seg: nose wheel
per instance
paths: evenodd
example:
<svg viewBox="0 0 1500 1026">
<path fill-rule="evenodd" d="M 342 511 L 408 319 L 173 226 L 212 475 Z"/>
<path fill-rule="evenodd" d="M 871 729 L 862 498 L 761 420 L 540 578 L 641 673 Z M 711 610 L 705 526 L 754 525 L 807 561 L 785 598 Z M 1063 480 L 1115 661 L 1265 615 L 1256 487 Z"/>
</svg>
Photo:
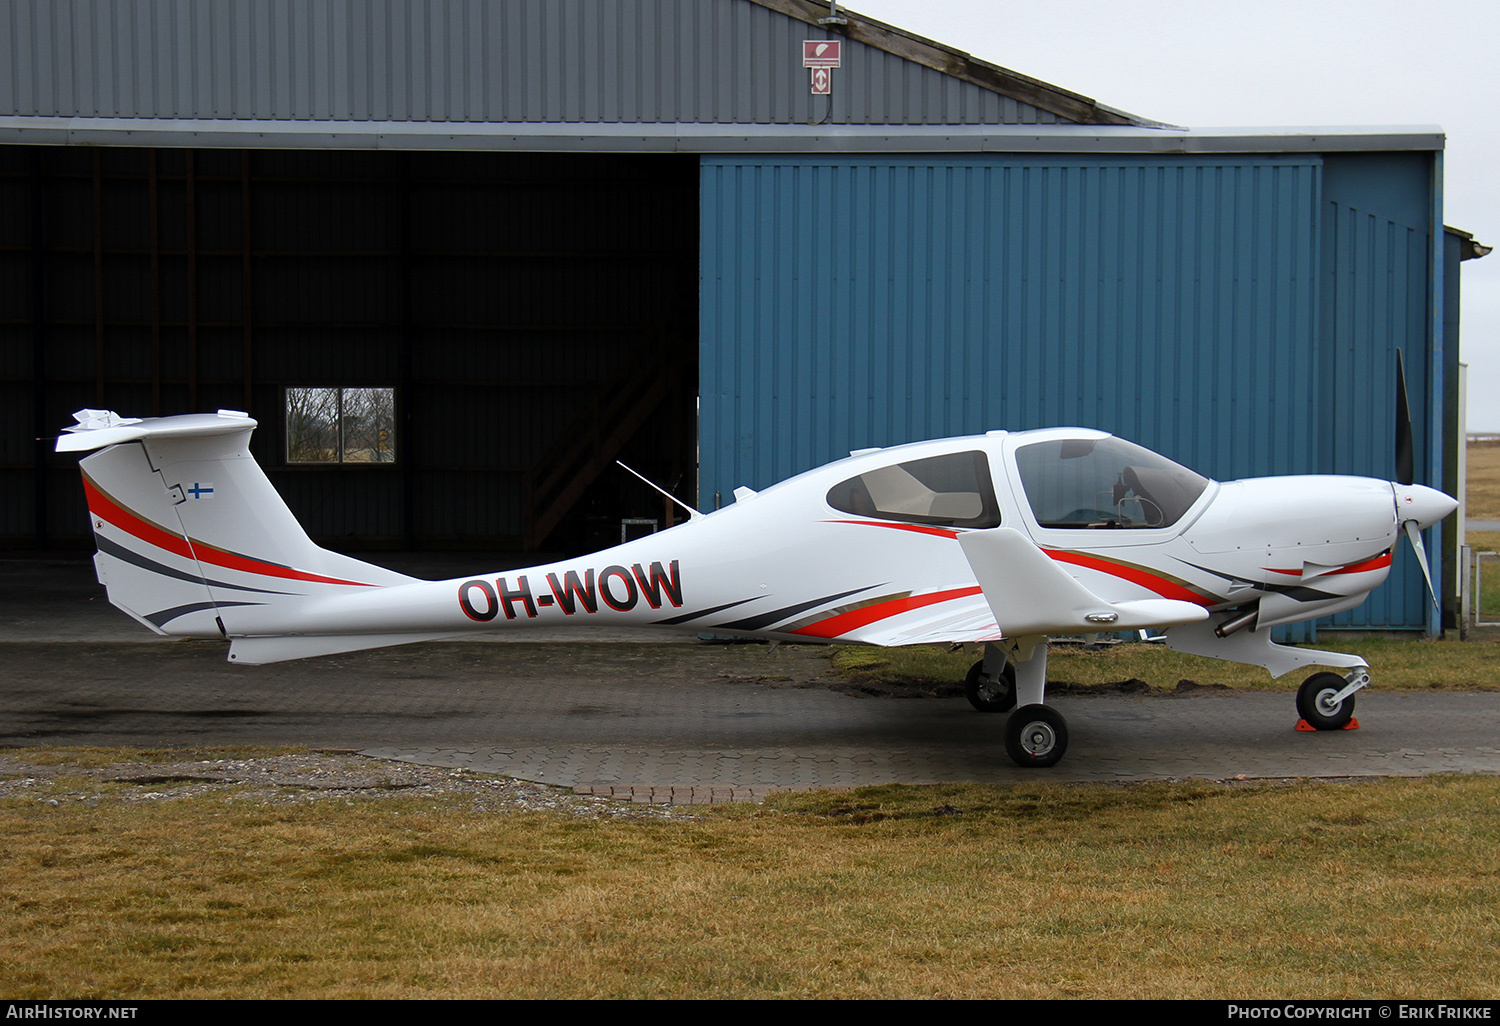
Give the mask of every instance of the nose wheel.
<svg viewBox="0 0 1500 1026">
<path fill-rule="evenodd" d="M 1065 719 L 1051 707 L 1033 703 L 1018 709 L 1008 719 L 1005 730 L 1005 741 L 1007 753 L 1017 765 L 1026 768 L 1040 768 L 1054 766 L 1065 754 L 1068 743 L 1068 731 Z"/>
<path fill-rule="evenodd" d="M 1352 719 L 1355 706 L 1355 697 L 1352 693 L 1342 698 L 1338 697 L 1349 687 L 1349 681 L 1336 673 L 1322 672 L 1311 676 L 1300 686 L 1297 696 L 1297 710 L 1302 719 L 1317 731 L 1344 729 Z"/>
</svg>

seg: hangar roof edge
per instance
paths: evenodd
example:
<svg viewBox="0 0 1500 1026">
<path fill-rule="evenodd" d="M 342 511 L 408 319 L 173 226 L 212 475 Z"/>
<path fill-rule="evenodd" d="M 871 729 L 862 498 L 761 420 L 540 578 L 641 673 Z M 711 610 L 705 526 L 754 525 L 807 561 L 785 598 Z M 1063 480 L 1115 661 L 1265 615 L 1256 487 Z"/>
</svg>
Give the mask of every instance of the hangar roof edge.
<svg viewBox="0 0 1500 1026">
<path fill-rule="evenodd" d="M 675 152 L 708 155 L 796 153 L 1156 153 L 1305 153 L 1351 151 L 1439 151 L 1445 148 L 1445 132 L 1438 126 L 1247 128 L 1184 128 L 1084 125 L 834 125 L 812 126 L 693 124 L 556 124 L 98 118 L 0 116 L 0 144 L 139 146 L 218 148 L 446 150 L 567 152 Z"/>
</svg>

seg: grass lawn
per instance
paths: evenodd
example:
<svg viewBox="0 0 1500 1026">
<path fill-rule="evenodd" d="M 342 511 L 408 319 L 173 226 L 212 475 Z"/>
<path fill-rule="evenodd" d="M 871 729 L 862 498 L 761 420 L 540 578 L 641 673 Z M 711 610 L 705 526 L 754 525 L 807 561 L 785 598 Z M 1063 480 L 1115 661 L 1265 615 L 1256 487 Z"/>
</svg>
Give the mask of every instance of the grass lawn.
<svg viewBox="0 0 1500 1026">
<path fill-rule="evenodd" d="M 109 786 L 90 800 L 42 795 L 0 802 L 0 972 L 7 998 L 346 997 L 1149 997 L 1238 998 L 1499 997 L 1500 778 L 1459 777 L 1332 784 L 1222 786 L 1205 784 L 889 787 L 783 796 L 672 821 L 588 820 L 551 813 L 479 813 L 465 803 L 392 797 L 355 804 L 251 803 L 230 797 L 172 799 L 170 786 Z"/>
<path fill-rule="evenodd" d="M 1500 520 L 1500 444 L 1467 445 L 1467 463 L 1466 516 L 1472 520 Z M 1488 623 L 1500 622 L 1500 558 L 1493 557 L 1482 560 L 1479 601 L 1479 620 Z M 1466 542 L 1477 552 L 1500 552 L 1500 532 L 1468 531 Z"/>
<path fill-rule="evenodd" d="M 1487 520 L 1500 520 L 1500 444 L 1476 444 L 1466 446 L 1467 469 L 1466 506 L 1466 516 L 1472 519 Z"/>
</svg>

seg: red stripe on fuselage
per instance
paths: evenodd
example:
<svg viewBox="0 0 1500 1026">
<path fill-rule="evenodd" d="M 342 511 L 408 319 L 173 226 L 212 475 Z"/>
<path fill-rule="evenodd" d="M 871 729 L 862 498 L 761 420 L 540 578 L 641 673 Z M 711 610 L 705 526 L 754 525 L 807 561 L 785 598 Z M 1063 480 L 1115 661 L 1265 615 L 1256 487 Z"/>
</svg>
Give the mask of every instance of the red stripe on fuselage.
<svg viewBox="0 0 1500 1026">
<path fill-rule="evenodd" d="M 904 612 L 957 598 L 970 596 L 982 592 L 978 585 L 922 595 L 904 597 L 851 610 L 796 630 L 791 633 L 812 637 L 834 638 L 858 628 Z"/>
<path fill-rule="evenodd" d="M 284 579 L 316 583 L 369 587 L 374 585 L 327 577 L 256 559 L 216 547 L 197 540 L 190 541 L 182 536 L 141 517 L 117 503 L 84 474 L 83 481 L 90 513 L 144 541 L 181 557 L 240 571 Z"/>
<path fill-rule="evenodd" d="M 1337 575 L 1370 572 L 1390 566 L 1392 559 L 1392 554 L 1389 550 L 1377 556 L 1327 572 L 1317 576 L 1332 576 Z M 1267 572 L 1290 576 L 1299 577 L 1304 574 L 1304 569 L 1261 568 Z"/>
<path fill-rule="evenodd" d="M 1114 561 L 1075 551 L 1055 549 L 1042 549 L 1048 556 L 1057 561 L 1081 566 L 1117 577 L 1145 588 L 1165 598 L 1193 603 L 1207 607 L 1217 604 L 1219 599 L 1198 592 L 1178 582 L 1157 574 L 1137 565 Z"/>
<path fill-rule="evenodd" d="M 184 537 L 136 515 L 120 506 L 94 484 L 88 475 L 84 473 L 83 480 L 88 508 L 92 514 L 151 544 L 185 558 L 194 559 L 193 554 Z"/>
<path fill-rule="evenodd" d="M 1364 561 L 1346 566 L 1338 570 L 1330 572 L 1330 575 L 1360 573 L 1374 571 L 1391 565 L 1392 559 L 1392 553 L 1388 551 L 1380 555 Z"/>
<path fill-rule="evenodd" d="M 877 521 L 855 520 L 831 520 L 825 522 L 830 523 L 880 527 L 956 539 L 958 535 L 957 530 L 922 525 Z"/>
</svg>

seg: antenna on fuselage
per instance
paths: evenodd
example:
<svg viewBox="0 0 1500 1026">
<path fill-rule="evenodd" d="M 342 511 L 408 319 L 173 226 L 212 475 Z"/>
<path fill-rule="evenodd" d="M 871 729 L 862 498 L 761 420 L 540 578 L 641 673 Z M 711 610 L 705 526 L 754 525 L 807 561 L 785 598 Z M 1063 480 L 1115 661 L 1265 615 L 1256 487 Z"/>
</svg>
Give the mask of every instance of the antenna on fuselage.
<svg viewBox="0 0 1500 1026">
<path fill-rule="evenodd" d="M 619 460 L 615 460 L 617 464 L 648 486 L 666 498 L 675 503 L 687 512 L 691 519 L 700 517 L 705 515 L 684 502 L 674 495 Z"/>
</svg>

